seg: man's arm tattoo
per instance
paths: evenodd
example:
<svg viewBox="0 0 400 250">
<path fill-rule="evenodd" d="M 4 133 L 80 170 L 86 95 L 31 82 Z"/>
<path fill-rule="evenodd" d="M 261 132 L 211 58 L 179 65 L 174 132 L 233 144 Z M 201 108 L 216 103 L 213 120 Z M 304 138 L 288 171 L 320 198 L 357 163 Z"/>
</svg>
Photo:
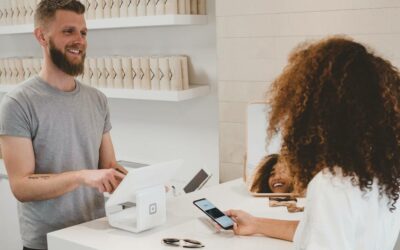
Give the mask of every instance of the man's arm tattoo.
<svg viewBox="0 0 400 250">
<path fill-rule="evenodd" d="M 34 176 L 30 176 L 27 178 L 32 179 L 46 179 L 50 178 L 50 175 L 32 175 Z"/>
</svg>

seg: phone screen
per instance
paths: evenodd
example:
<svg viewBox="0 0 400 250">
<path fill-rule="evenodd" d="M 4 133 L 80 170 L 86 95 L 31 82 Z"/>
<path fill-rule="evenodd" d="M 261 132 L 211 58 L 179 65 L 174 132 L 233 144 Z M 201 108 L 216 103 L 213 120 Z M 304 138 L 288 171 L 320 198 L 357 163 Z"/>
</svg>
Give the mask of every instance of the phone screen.
<svg viewBox="0 0 400 250">
<path fill-rule="evenodd" d="M 193 202 L 197 207 L 205 213 L 212 219 L 219 224 L 222 228 L 227 229 L 232 229 L 233 227 L 234 221 L 217 208 L 210 202 L 207 199 L 203 198 L 204 199 L 197 200 Z"/>
</svg>

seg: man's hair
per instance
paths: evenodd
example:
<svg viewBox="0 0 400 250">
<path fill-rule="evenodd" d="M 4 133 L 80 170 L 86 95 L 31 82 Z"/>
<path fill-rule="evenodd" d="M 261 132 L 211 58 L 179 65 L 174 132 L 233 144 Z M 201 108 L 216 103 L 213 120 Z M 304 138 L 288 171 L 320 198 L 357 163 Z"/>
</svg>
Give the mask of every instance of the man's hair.
<svg viewBox="0 0 400 250">
<path fill-rule="evenodd" d="M 34 22 L 35 28 L 39 26 L 47 24 L 47 22 L 51 21 L 54 17 L 56 13 L 57 10 L 65 10 L 72 11 L 78 14 L 83 14 L 85 11 L 85 7 L 80 1 L 76 0 L 42 0 L 38 5 L 35 11 L 34 20 Z"/>
<path fill-rule="evenodd" d="M 271 106 L 268 134 L 270 138 L 280 130 L 283 139 L 281 155 L 287 163 L 299 186 L 305 188 L 311 179 L 321 170 L 326 167 L 335 175 L 335 167 L 340 167 L 344 176 L 350 176 L 353 184 L 360 187 L 362 191 L 371 190 L 375 177 L 378 182 L 380 194 L 386 194 L 389 200 L 390 211 L 395 209 L 395 203 L 399 199 L 400 185 L 400 76 L 398 70 L 387 61 L 378 56 L 362 45 L 347 38 L 335 36 L 312 44 L 304 44 L 296 49 L 291 55 L 288 63 L 283 72 L 272 84 L 268 99 Z"/>
</svg>

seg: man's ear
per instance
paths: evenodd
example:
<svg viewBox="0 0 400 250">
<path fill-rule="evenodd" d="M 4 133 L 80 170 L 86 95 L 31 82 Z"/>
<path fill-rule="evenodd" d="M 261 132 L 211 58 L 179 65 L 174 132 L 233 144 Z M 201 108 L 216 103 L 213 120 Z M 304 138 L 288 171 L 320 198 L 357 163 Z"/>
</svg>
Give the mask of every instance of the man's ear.
<svg viewBox="0 0 400 250">
<path fill-rule="evenodd" d="M 38 27 L 39 28 L 35 28 L 34 33 L 35 36 L 38 41 L 41 45 L 42 46 L 47 46 L 48 42 L 46 41 L 44 33 L 42 28 Z"/>
</svg>

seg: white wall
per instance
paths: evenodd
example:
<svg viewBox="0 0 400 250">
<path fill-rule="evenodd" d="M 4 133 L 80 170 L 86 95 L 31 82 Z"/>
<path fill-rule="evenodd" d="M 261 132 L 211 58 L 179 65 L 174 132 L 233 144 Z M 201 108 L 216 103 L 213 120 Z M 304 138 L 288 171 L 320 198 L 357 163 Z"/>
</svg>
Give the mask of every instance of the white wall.
<svg viewBox="0 0 400 250">
<path fill-rule="evenodd" d="M 218 83 L 219 91 L 220 155 L 220 165 L 221 181 L 225 181 L 242 176 L 243 158 L 245 151 L 245 110 L 248 102 L 263 99 L 266 88 L 281 71 L 292 48 L 307 39 L 315 39 L 334 34 L 347 34 L 357 40 L 369 45 L 396 65 L 400 66 L 400 0 L 338 0 L 334 1 L 326 0 L 319 1 L 311 0 L 254 0 L 250 1 L 236 0 L 218 0 L 216 4 L 217 26 Z"/>
</svg>

